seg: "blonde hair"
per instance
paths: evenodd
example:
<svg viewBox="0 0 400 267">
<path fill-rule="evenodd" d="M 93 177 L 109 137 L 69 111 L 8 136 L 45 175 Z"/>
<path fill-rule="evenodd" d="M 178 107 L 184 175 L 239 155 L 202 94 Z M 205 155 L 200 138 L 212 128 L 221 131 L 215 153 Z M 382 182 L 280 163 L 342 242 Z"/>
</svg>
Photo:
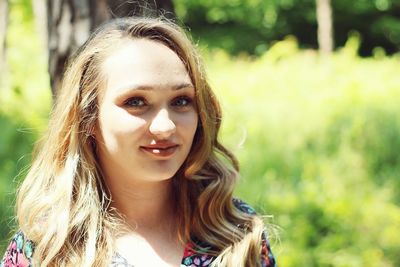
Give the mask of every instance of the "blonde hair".
<svg viewBox="0 0 400 267">
<path fill-rule="evenodd" d="M 129 18 L 114 20 L 95 31 L 90 38 L 78 51 L 69 64 L 51 116 L 47 133 L 38 145 L 31 168 L 18 193 L 17 202 L 17 214 L 20 228 L 35 244 L 33 263 L 38 263 L 42 266 L 107 266 L 114 252 L 113 231 L 121 226 L 121 219 L 110 207 L 110 197 L 104 184 L 100 168 L 97 163 L 93 133 L 98 114 L 97 100 L 99 88 L 104 80 L 99 69 L 102 62 L 116 42 L 129 38 L 145 38 L 163 43 L 175 52 L 185 65 L 194 85 L 198 110 L 199 122 L 189 156 L 173 178 L 174 190 L 179 219 L 179 239 L 183 242 L 191 241 L 195 238 L 206 241 L 213 249 L 209 252 L 218 257 L 213 266 L 260 266 L 261 238 L 263 227 L 262 219 L 241 212 L 233 205 L 232 194 L 238 175 L 238 161 L 218 140 L 218 134 L 221 123 L 221 109 L 206 79 L 204 70 L 194 47 L 181 28 L 163 19 Z"/>
</svg>

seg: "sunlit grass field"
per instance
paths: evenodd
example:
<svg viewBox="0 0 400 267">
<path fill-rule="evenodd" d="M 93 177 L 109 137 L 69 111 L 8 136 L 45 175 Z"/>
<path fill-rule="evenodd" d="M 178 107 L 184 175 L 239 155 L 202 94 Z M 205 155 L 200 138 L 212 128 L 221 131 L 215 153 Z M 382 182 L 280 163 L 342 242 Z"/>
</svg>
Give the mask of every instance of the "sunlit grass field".
<svg viewBox="0 0 400 267">
<path fill-rule="evenodd" d="M 326 266 L 345 267 L 370 266 L 379 267 L 400 266 L 400 206 L 400 104 L 400 78 L 398 74 L 400 58 L 396 56 L 387 57 L 378 50 L 373 58 L 358 58 L 356 54 L 358 42 L 356 38 L 350 38 L 346 46 L 330 57 L 321 57 L 314 51 L 298 50 L 295 38 L 288 37 L 285 41 L 278 42 L 260 58 L 250 58 L 245 55 L 233 58 L 222 51 L 211 51 L 201 48 L 210 82 L 222 104 L 224 115 L 221 139 L 239 158 L 241 165 L 241 180 L 235 195 L 254 205 L 260 214 L 266 215 L 266 221 L 271 225 L 270 238 L 280 266 Z M 51 105 L 51 98 L 46 71 L 46 58 L 43 47 L 34 31 L 32 22 L 24 21 L 22 14 L 14 13 L 8 43 L 8 71 L 1 74 L 0 94 L 0 248 L 3 252 L 13 225 L 12 221 L 14 193 L 21 171 L 29 164 L 31 149 L 40 132 L 45 129 Z"/>
</svg>

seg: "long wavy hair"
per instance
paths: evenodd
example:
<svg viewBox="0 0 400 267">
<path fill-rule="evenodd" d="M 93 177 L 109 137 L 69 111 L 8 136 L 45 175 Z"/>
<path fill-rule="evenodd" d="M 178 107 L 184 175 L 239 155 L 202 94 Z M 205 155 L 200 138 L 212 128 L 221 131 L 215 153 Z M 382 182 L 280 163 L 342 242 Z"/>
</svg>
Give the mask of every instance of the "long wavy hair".
<svg viewBox="0 0 400 267">
<path fill-rule="evenodd" d="M 211 253 L 217 256 L 213 266 L 260 266 L 261 236 L 264 227 L 260 218 L 240 212 L 232 203 L 232 194 L 238 175 L 238 161 L 217 139 L 221 123 L 221 108 L 207 81 L 204 69 L 193 44 L 180 27 L 163 19 L 131 18 L 114 20 L 97 29 L 70 60 L 50 118 L 48 130 L 36 147 L 33 162 L 26 178 L 20 187 L 17 198 L 17 214 L 20 228 L 35 244 L 33 263 L 42 266 L 107 266 L 114 252 L 114 231 L 120 227 L 123 219 L 110 207 L 111 197 L 104 183 L 101 170 L 98 164 L 93 133 L 98 117 L 98 94 L 104 80 L 99 67 L 115 45 L 127 38 L 135 39 L 144 38 L 162 43 L 175 52 L 183 62 L 193 83 L 195 90 L 199 121 L 191 150 L 186 160 L 172 179 L 180 228 L 178 234 L 179 240 L 183 243 L 196 240 L 205 240 L 212 248 Z"/>
</svg>

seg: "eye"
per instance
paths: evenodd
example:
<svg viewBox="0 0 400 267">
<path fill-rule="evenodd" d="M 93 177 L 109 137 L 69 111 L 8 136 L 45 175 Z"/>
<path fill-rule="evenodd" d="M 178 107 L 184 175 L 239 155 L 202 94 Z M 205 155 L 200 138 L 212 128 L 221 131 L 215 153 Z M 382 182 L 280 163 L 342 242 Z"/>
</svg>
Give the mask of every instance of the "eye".
<svg viewBox="0 0 400 267">
<path fill-rule="evenodd" d="M 182 96 L 178 97 L 173 100 L 171 105 L 178 108 L 186 107 L 192 104 L 193 100 L 189 97 L 185 96 Z"/>
<path fill-rule="evenodd" d="M 140 108 L 145 106 L 146 104 L 146 102 L 144 98 L 142 97 L 133 97 L 126 100 L 124 104 L 127 106 L 135 108 Z"/>
</svg>

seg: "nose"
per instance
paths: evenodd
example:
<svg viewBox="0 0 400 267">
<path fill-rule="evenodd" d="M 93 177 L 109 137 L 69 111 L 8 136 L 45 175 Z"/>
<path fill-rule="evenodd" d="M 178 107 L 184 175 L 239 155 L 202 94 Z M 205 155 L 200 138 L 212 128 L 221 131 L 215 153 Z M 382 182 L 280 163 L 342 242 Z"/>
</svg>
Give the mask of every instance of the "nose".
<svg viewBox="0 0 400 267">
<path fill-rule="evenodd" d="M 149 129 L 150 133 L 156 136 L 161 139 L 167 139 L 171 134 L 175 133 L 176 127 L 175 123 L 170 119 L 168 111 L 165 109 L 161 109 L 156 115 L 153 119 L 150 125 Z"/>
</svg>

